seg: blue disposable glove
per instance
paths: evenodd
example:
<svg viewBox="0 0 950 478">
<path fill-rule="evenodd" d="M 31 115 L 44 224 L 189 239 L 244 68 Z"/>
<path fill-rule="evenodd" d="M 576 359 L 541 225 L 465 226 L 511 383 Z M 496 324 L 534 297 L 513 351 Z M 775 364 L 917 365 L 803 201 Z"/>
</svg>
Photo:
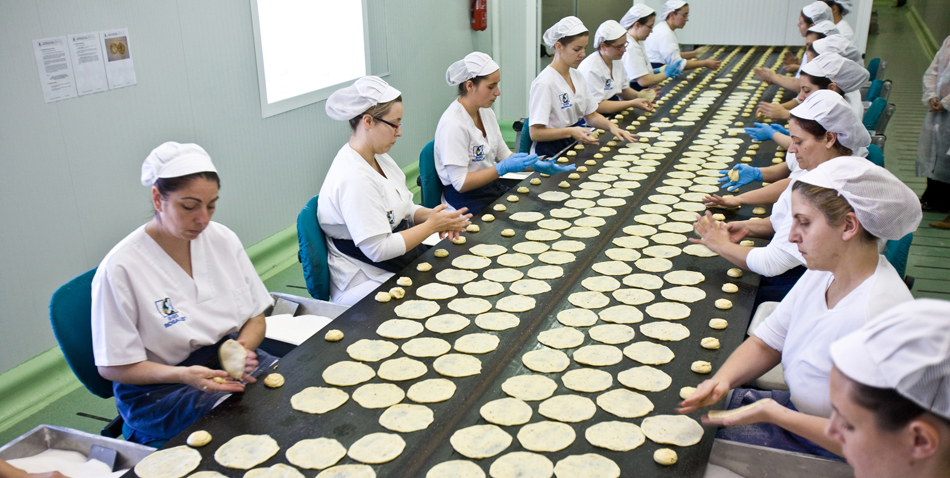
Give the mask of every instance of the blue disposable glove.
<svg viewBox="0 0 950 478">
<path fill-rule="evenodd" d="M 537 154 L 517 153 L 504 160 L 495 164 L 494 166 L 500 178 L 501 177 L 510 172 L 520 172 L 533 166 L 538 160 Z"/>
<path fill-rule="evenodd" d="M 721 183 L 725 182 L 727 183 L 721 186 L 731 192 L 734 191 L 740 187 L 755 181 L 762 181 L 762 174 L 759 168 L 741 164 L 735 166 L 731 169 L 739 171 L 739 179 L 736 181 L 731 181 L 728 176 L 723 176 L 717 180 Z M 728 174 L 729 170 L 720 170 L 719 173 L 724 175 Z"/>
<path fill-rule="evenodd" d="M 777 132 L 787 136 L 790 136 L 789 130 L 778 124 L 773 123 L 769 125 L 772 127 L 771 128 Z"/>
<path fill-rule="evenodd" d="M 668 78 L 675 78 L 681 75 L 683 71 L 683 67 L 685 66 L 685 60 L 680 60 L 680 61 L 666 65 L 664 72 Z"/>
<path fill-rule="evenodd" d="M 657 74 L 661 72 L 661 69 L 659 68 L 655 68 L 653 72 L 655 74 Z"/>
<path fill-rule="evenodd" d="M 550 175 L 571 171 L 576 169 L 576 164 L 559 165 L 553 160 L 548 161 L 544 160 L 542 161 L 537 161 L 532 168 L 539 173 Z"/>
<path fill-rule="evenodd" d="M 772 135 L 776 132 L 773 128 L 766 124 L 756 122 L 754 123 L 755 127 L 749 127 L 745 128 L 746 134 L 750 135 L 756 141 L 767 141 L 772 139 Z"/>
</svg>

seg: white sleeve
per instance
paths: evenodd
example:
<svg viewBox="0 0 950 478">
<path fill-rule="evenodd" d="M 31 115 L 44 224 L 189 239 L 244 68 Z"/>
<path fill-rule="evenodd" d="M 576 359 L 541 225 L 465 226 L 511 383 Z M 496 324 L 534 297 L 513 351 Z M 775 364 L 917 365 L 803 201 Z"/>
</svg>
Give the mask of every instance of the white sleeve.
<svg viewBox="0 0 950 478">
<path fill-rule="evenodd" d="M 658 46 L 658 50 L 663 59 L 665 64 L 672 64 L 678 62 L 681 58 L 680 49 L 675 34 L 671 32 L 664 37 Z"/>
<path fill-rule="evenodd" d="M 529 93 L 529 126 L 540 125 L 548 126 L 551 117 L 553 93 L 550 90 L 549 86 L 542 81 L 536 81 L 531 86 Z"/>
<path fill-rule="evenodd" d="M 923 75 L 923 94 L 922 101 L 925 106 L 929 106 L 929 100 L 937 97 L 936 87 L 937 79 L 937 72 L 938 64 L 942 51 L 939 51 Z"/>
<path fill-rule="evenodd" d="M 450 179 L 452 186 L 458 191 L 460 192 L 466 180 L 467 175 L 469 172 L 468 168 L 464 166 L 460 166 L 452 164 L 444 166 L 445 172 Z"/>
<path fill-rule="evenodd" d="M 786 296 L 775 309 L 756 329 L 752 334 L 762 340 L 770 347 L 780 352 L 783 350 L 793 312 L 795 311 L 797 301 L 802 289 L 807 287 L 799 287 L 800 281 Z"/>
<path fill-rule="evenodd" d="M 648 64 L 645 58 L 642 56 L 645 52 L 640 48 L 635 47 L 630 49 L 623 55 L 622 60 L 626 75 L 629 79 L 634 80 L 646 75 L 654 73 L 652 69 L 647 69 Z"/>
<path fill-rule="evenodd" d="M 588 86 L 588 90 L 591 92 L 593 97 L 598 103 L 606 99 L 606 93 L 604 90 L 605 83 L 604 85 L 605 78 L 593 71 L 593 68 L 589 68 L 585 70 L 579 70 Z"/>
<path fill-rule="evenodd" d="M 484 125 L 485 128 L 490 128 L 494 129 L 494 136 L 495 140 L 493 148 L 495 152 L 494 165 L 506 159 L 513 154 L 512 152 L 505 142 L 497 118 L 492 110 L 488 109 L 487 111 L 491 119 L 491 124 Z"/>
<path fill-rule="evenodd" d="M 134 296 L 128 286 L 128 277 L 120 267 L 110 272 L 107 265 L 101 264 L 94 277 L 92 284 L 92 297 L 91 320 L 94 357 L 96 366 L 118 366 L 132 364 L 147 360 L 147 354 L 136 324 L 138 313 Z"/>
<path fill-rule="evenodd" d="M 763 276 L 772 277 L 779 275 L 802 264 L 792 255 L 777 246 L 770 244 L 766 246 L 753 248 L 749 253 L 746 259 L 746 264 L 750 270 Z"/>
<path fill-rule="evenodd" d="M 390 233 L 369 237 L 356 244 L 367 257 L 374 262 L 380 262 L 392 259 L 400 256 L 406 253 L 406 247 L 405 242 L 401 234 L 397 233 Z"/>
<path fill-rule="evenodd" d="M 340 187 L 337 192 L 339 196 L 337 202 L 348 233 L 353 242 L 358 244 L 370 237 L 391 234 L 392 228 L 387 218 L 387 213 L 389 209 L 385 203 L 384 198 L 375 187 L 369 187 L 360 180 L 348 182 L 347 187 Z"/>
</svg>

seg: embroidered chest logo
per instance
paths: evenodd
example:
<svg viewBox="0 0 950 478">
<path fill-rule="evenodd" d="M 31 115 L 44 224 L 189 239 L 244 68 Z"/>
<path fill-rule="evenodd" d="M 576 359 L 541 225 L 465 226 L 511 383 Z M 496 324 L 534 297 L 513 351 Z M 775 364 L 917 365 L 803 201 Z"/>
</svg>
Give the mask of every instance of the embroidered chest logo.
<svg viewBox="0 0 950 478">
<path fill-rule="evenodd" d="M 484 145 L 477 145 L 473 147 L 473 162 L 477 162 L 484 161 L 485 157 L 484 152 Z"/>
<path fill-rule="evenodd" d="M 609 78 L 605 80 L 605 90 L 611 90 L 613 87 L 613 83 L 612 79 Z"/>
<path fill-rule="evenodd" d="M 163 327 L 167 328 L 179 322 L 183 322 L 186 318 L 177 311 L 172 304 L 170 298 L 165 298 L 154 302 L 155 306 L 159 313 L 166 321 Z"/>
<path fill-rule="evenodd" d="M 392 210 L 388 211 L 387 211 L 386 215 L 389 223 L 390 225 L 394 225 L 395 224 L 394 219 L 394 214 Z"/>
<path fill-rule="evenodd" d="M 559 95 L 560 105 L 561 103 L 561 109 L 565 109 L 571 107 L 572 105 L 568 93 L 563 93 Z"/>
</svg>

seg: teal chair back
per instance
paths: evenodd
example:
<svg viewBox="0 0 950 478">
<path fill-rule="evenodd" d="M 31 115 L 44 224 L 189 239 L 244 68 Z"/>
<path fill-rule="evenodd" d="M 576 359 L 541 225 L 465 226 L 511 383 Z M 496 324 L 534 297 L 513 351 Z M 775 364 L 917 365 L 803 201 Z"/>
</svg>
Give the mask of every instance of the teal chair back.
<svg viewBox="0 0 950 478">
<path fill-rule="evenodd" d="M 327 258 L 328 255 L 325 236 L 320 227 L 317 216 L 318 195 L 310 199 L 298 215 L 297 222 L 297 231 L 299 247 L 298 258 L 303 267 L 303 272 L 308 291 L 315 299 L 330 301 L 330 275 Z"/>
<path fill-rule="evenodd" d="M 873 82 L 873 81 L 877 79 L 876 76 L 878 72 L 880 65 L 880 58 L 874 58 L 868 63 L 867 69 L 870 74 L 869 80 Z"/>
<path fill-rule="evenodd" d="M 881 97 L 881 93 L 884 81 L 875 78 L 872 82 L 868 90 L 867 96 L 865 101 L 872 102 L 877 98 Z"/>
<path fill-rule="evenodd" d="M 885 167 L 884 158 L 883 152 L 879 146 L 872 144 L 867 147 L 868 151 L 867 159 L 878 166 Z"/>
<path fill-rule="evenodd" d="M 434 141 L 429 141 L 423 148 L 419 157 L 419 172 L 421 184 L 422 205 L 431 209 L 441 204 L 442 193 L 444 188 L 438 176 L 435 165 Z"/>
<path fill-rule="evenodd" d="M 869 131 L 874 130 L 888 102 L 883 98 L 879 97 L 873 101 L 863 117 L 863 124 Z"/>
<path fill-rule="evenodd" d="M 109 398 L 113 396 L 113 382 L 100 376 L 94 359 L 91 325 L 91 284 L 97 269 L 94 268 L 71 280 L 54 292 L 49 305 L 51 323 L 55 337 L 69 366 L 80 381 L 90 392 L 102 398 Z"/>
<path fill-rule="evenodd" d="M 913 240 L 913 233 L 910 233 L 898 240 L 888 240 L 883 254 L 885 257 L 897 271 L 901 278 L 904 278 L 909 254 L 909 250 Z"/>
<path fill-rule="evenodd" d="M 520 136 L 520 140 L 518 146 L 518 153 L 526 153 L 530 152 L 532 141 L 530 137 L 530 127 L 529 118 L 525 118 Z"/>
</svg>

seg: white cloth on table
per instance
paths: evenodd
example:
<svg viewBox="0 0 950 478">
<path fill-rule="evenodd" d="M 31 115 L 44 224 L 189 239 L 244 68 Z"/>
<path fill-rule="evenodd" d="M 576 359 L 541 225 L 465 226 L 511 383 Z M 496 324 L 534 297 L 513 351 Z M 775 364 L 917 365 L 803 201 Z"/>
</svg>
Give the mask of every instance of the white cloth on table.
<svg viewBox="0 0 950 478">
<path fill-rule="evenodd" d="M 621 61 L 623 65 L 626 75 L 629 79 L 634 80 L 646 75 L 652 74 L 654 70 L 644 48 L 643 44 L 632 37 L 628 35 L 627 39 L 628 43 L 626 52 L 623 55 Z"/>
<path fill-rule="evenodd" d="M 467 174 L 489 168 L 509 157 L 512 153 L 505 142 L 493 110 L 489 108 L 479 108 L 479 114 L 485 131 L 484 135 L 477 127 L 469 114 L 458 100 L 454 100 L 440 118 L 435 134 L 434 152 L 435 156 L 435 167 L 442 185 L 452 185 L 456 190 L 461 191 Z M 444 198 L 442 203 L 448 205 Z"/>
<path fill-rule="evenodd" d="M 643 45 L 650 63 L 672 64 L 677 62 L 682 59 L 678 39 L 676 35 L 667 22 L 658 19 L 651 34 L 644 40 Z"/>
<path fill-rule="evenodd" d="M 584 59 L 577 69 L 584 77 L 595 99 L 599 103 L 621 93 L 624 89 L 630 86 L 621 60 L 612 61 L 609 68 L 598 50 Z"/>
</svg>

